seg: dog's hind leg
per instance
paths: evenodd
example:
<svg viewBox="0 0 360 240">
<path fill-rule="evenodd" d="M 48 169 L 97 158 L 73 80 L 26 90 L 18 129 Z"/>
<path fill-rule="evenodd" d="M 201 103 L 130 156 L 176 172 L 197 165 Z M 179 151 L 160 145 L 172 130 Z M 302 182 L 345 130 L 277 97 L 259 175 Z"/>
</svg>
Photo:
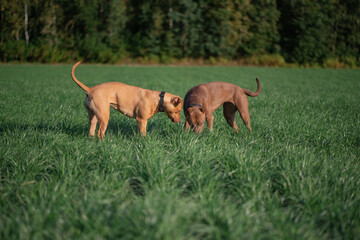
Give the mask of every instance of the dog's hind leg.
<svg viewBox="0 0 360 240">
<path fill-rule="evenodd" d="M 241 117 L 245 125 L 251 133 L 251 130 L 252 132 L 250 121 L 250 117 L 248 105 L 248 101 L 246 96 L 244 95 L 236 100 L 236 107 L 237 107 Z"/>
<path fill-rule="evenodd" d="M 88 113 L 88 117 L 90 126 L 89 135 L 90 137 L 94 138 L 95 134 L 95 132 L 97 124 L 98 121 L 94 111 L 92 110 L 94 106 L 93 103 L 88 95 L 87 95 L 85 99 L 84 105 Z"/>
<path fill-rule="evenodd" d="M 238 132 L 238 127 L 235 120 L 235 114 L 237 110 L 236 106 L 234 104 L 230 103 L 224 103 L 223 106 L 223 113 L 228 124 L 233 128 L 235 132 Z"/>
<path fill-rule="evenodd" d="M 109 120 L 110 114 L 110 107 L 108 106 L 104 106 L 99 109 L 99 110 L 96 114 L 97 119 L 99 122 L 99 127 L 97 136 L 100 140 L 104 140 L 103 139 L 105 135 L 105 132 L 107 128 Z"/>
<path fill-rule="evenodd" d="M 95 134 L 96 126 L 98 121 L 96 116 L 94 112 L 91 110 L 87 108 L 89 121 L 90 125 L 89 136 L 93 138 L 94 138 Z"/>
</svg>

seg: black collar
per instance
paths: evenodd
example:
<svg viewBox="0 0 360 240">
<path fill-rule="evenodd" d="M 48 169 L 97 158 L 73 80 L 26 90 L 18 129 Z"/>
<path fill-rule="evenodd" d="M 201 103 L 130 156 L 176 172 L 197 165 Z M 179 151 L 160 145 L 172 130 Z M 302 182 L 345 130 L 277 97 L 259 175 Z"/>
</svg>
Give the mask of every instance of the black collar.
<svg viewBox="0 0 360 240">
<path fill-rule="evenodd" d="M 164 104 L 164 97 L 165 93 L 163 90 L 160 94 L 159 108 L 159 112 L 164 112 L 164 107 L 163 102 Z"/>
<path fill-rule="evenodd" d="M 201 108 L 202 108 L 204 107 L 200 104 L 195 103 L 188 105 L 187 108 L 194 107 L 192 106 L 197 106 Z"/>
</svg>

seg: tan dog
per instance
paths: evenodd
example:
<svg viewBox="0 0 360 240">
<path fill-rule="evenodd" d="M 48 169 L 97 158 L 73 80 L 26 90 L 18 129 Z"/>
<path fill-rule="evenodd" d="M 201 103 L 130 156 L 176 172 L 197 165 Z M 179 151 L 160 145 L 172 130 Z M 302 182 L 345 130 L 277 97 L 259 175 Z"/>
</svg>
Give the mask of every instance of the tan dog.
<svg viewBox="0 0 360 240">
<path fill-rule="evenodd" d="M 71 73 L 72 78 L 76 84 L 82 88 L 86 92 L 85 105 L 87 110 L 90 123 L 90 128 L 89 135 L 94 137 L 97 123 L 99 121 L 99 127 L 97 137 L 103 140 L 110 116 L 110 106 L 127 116 L 133 118 L 135 118 L 138 124 L 140 134 L 144 136 L 146 135 L 147 122 L 155 113 L 164 111 L 169 118 L 175 123 L 180 123 L 180 113 L 182 106 L 182 99 L 178 96 L 168 93 L 158 91 L 154 91 L 128 85 L 118 82 L 113 82 L 103 83 L 90 88 L 86 86 L 77 79 L 74 74 L 74 69 L 82 62 L 80 61 L 73 66 Z"/>
<path fill-rule="evenodd" d="M 213 112 L 223 104 L 223 112 L 228 124 L 238 133 L 238 127 L 235 121 L 235 113 L 239 110 L 242 120 L 251 133 L 250 117 L 248 107 L 248 100 L 246 96 L 256 97 L 260 92 L 261 88 L 259 80 L 256 77 L 257 85 L 257 91 L 254 93 L 249 90 L 230 83 L 222 82 L 213 82 L 199 85 L 194 87 L 188 91 L 184 99 L 184 112 L 186 117 L 185 128 L 187 130 L 191 127 L 197 133 L 202 132 L 205 120 L 207 121 L 207 125 L 211 132 L 213 126 L 213 118 L 214 120 Z"/>
</svg>

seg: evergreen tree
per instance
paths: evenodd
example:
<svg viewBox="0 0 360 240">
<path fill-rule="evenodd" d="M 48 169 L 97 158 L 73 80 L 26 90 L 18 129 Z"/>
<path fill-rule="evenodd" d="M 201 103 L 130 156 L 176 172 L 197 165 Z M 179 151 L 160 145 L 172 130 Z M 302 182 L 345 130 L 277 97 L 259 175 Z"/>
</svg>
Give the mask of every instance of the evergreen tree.
<svg viewBox="0 0 360 240">
<path fill-rule="evenodd" d="M 168 58 L 220 58 L 234 59 L 250 56 L 257 56 L 280 53 L 289 62 L 304 64 L 322 63 L 328 59 L 339 59 L 353 66 L 359 64 L 360 46 L 360 2 L 356 0 L 338 1 L 312 0 L 252 0 L 141 0 L 135 1 L 123 0 L 3 0 L 0 3 L 0 61 L 5 62 L 17 60 L 22 61 L 54 62 L 73 61 L 79 58 L 95 62 L 115 62 L 128 57 L 139 57 L 164 61 Z"/>
<path fill-rule="evenodd" d="M 281 45 L 283 49 L 283 54 L 288 61 L 302 63 L 300 64 L 320 62 L 328 56 L 330 52 L 331 27 L 333 22 L 331 15 L 333 8 L 333 4 L 326 0 L 320 0 L 316 1 L 308 0 L 296 0 L 290 1 L 284 0 L 280 0 L 279 4 L 282 14 L 280 20 L 280 33 L 282 37 L 281 41 Z"/>
<path fill-rule="evenodd" d="M 280 16 L 280 13 L 277 8 L 276 1 L 269 0 L 265 1 L 261 0 L 254 0 L 249 7 L 247 12 L 248 20 L 248 30 L 249 34 L 241 47 L 243 53 L 247 55 L 260 55 L 270 53 L 279 53 L 280 49 L 279 43 L 280 37 L 278 30 L 277 24 Z"/>
</svg>

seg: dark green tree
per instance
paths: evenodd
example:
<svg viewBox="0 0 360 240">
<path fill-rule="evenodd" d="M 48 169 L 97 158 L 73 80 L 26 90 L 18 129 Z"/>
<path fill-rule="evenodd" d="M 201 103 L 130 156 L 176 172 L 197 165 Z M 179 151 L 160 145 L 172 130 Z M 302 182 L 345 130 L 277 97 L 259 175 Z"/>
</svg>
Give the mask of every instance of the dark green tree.
<svg viewBox="0 0 360 240">
<path fill-rule="evenodd" d="M 331 39 L 333 20 L 332 15 L 335 6 L 331 2 L 324 0 L 310 1 L 312 0 L 295 0 L 291 1 L 283 0 L 279 0 L 279 7 L 281 11 L 280 25 L 279 29 L 280 29 L 282 52 L 285 57 L 288 61 L 302 63 L 300 64 L 320 62 L 329 56 L 331 43 L 328 39 Z"/>
<path fill-rule="evenodd" d="M 289 62 L 304 64 L 315 64 L 334 59 L 354 65 L 359 64 L 360 46 L 360 2 L 356 0 L 315 0 L 264 0 L 196 0 L 141 0 L 135 1 L 121 0 L 3 0 L 0 3 L 0 60 L 4 62 L 13 61 L 46 62 L 61 62 L 81 59 L 94 62 L 116 62 L 126 58 L 146 58 L 152 60 L 165 62 L 170 58 L 191 58 L 200 59 L 219 58 L 236 59 L 246 57 L 280 53 Z"/>
<path fill-rule="evenodd" d="M 246 55 L 260 55 L 269 53 L 274 54 L 278 54 L 280 51 L 280 47 L 279 43 L 280 39 L 280 35 L 278 31 L 278 26 L 277 24 L 280 16 L 280 12 L 278 11 L 276 1 L 270 0 L 253 0 L 247 10 L 248 22 L 248 35 L 243 43 L 240 47 L 241 51 Z"/>
</svg>

